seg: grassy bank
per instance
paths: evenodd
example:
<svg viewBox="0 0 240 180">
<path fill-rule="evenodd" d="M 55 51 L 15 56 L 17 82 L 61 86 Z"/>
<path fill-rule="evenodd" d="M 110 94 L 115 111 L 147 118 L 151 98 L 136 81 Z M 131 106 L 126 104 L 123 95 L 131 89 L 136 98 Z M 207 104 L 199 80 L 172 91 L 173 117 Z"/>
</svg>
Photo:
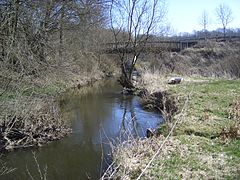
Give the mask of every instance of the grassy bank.
<svg viewBox="0 0 240 180">
<path fill-rule="evenodd" d="M 60 139 L 71 132 L 70 122 L 61 117 L 60 106 L 57 98 L 61 92 L 63 92 L 70 88 L 79 88 L 95 81 L 100 80 L 110 75 L 114 74 L 117 70 L 113 64 L 106 70 L 102 65 L 111 60 L 105 57 L 102 59 L 91 55 L 82 57 L 87 61 L 87 60 L 95 63 L 88 69 L 83 68 L 83 66 L 87 66 L 87 63 L 82 63 L 83 59 L 76 61 L 70 59 L 58 66 L 53 65 L 57 63 L 53 60 L 53 62 L 35 74 L 21 76 L 20 73 L 7 68 L 1 70 L 2 74 L 0 77 L 0 127 L 0 151 L 10 150 L 20 148 L 35 146 L 40 146 L 50 141 Z"/>
<path fill-rule="evenodd" d="M 185 78 L 185 81 L 179 85 L 167 85 L 165 80 L 157 74 L 152 75 L 151 82 L 145 78 L 142 83 L 149 91 L 154 92 L 159 90 L 166 90 L 177 97 L 179 110 L 175 115 L 171 121 L 165 124 L 158 130 L 160 135 L 149 139 L 139 140 L 133 140 L 121 145 L 115 149 L 114 159 L 116 163 L 115 171 L 113 177 L 123 179 L 136 179 L 141 173 L 146 166 L 147 167 L 141 177 L 143 179 L 197 179 L 201 178 L 214 179 L 219 179 L 223 178 L 230 179 L 237 179 L 240 175 L 240 156 L 239 152 L 240 146 L 240 127 L 239 120 L 240 110 L 239 106 L 240 80 L 229 80 L 197 78 Z M 172 134 L 168 137 L 169 130 L 174 127 Z M 151 160 L 151 164 L 147 165 Z M 177 122 L 176 126 L 173 125 Z"/>
</svg>

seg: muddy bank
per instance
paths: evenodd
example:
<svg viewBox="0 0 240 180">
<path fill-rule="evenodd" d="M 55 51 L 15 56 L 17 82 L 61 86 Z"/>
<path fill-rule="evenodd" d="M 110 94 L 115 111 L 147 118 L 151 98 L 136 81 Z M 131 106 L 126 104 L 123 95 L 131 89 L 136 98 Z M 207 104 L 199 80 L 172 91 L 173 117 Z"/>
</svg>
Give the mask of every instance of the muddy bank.
<svg viewBox="0 0 240 180">
<path fill-rule="evenodd" d="M 148 92 L 147 89 L 145 89 L 140 91 L 139 95 L 141 98 L 141 104 L 145 109 L 150 110 L 158 111 L 165 116 L 167 116 L 164 118 L 169 118 L 166 120 L 169 120 L 178 110 L 177 101 L 175 96 L 169 92 L 167 91 L 159 91 L 152 93 Z"/>
</svg>

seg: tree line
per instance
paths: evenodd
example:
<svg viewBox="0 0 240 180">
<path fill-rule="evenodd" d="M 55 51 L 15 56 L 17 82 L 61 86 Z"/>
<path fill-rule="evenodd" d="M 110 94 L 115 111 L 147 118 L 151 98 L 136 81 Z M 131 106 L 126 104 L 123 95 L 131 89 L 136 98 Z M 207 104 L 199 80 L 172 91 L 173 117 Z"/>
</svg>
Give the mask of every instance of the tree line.
<svg viewBox="0 0 240 180">
<path fill-rule="evenodd" d="M 225 39 L 227 32 L 228 34 L 228 29 L 227 29 L 229 24 L 233 21 L 233 14 L 231 9 L 228 5 L 224 4 L 220 4 L 215 10 L 217 20 L 222 26 L 221 30 L 224 38 Z M 206 39 L 207 37 L 207 29 L 210 23 L 210 18 L 208 12 L 205 10 L 204 10 L 200 19 L 200 22 L 199 22 L 202 27 L 202 31 L 204 32 L 205 36 Z"/>
<path fill-rule="evenodd" d="M 169 31 L 169 26 L 166 20 L 167 8 L 165 0 L 40 0 L 2 0 L 0 3 L 0 61 L 4 63 L 4 67 L 23 74 L 36 74 L 39 68 L 37 67 L 43 67 L 49 63 L 49 57 L 53 54 L 58 55 L 58 64 L 64 61 L 63 55 L 66 46 L 73 41 L 77 41 L 75 45 L 87 51 L 94 51 L 100 46 L 104 38 L 114 43 L 117 49 L 121 49 L 117 54 L 120 61 L 122 72 L 122 76 L 120 81 L 123 86 L 131 89 L 134 87 L 131 79 L 136 64 L 147 42 L 153 37 L 164 37 Z M 222 25 L 224 39 L 228 31 L 228 25 L 233 19 L 231 9 L 226 5 L 219 5 L 216 9 L 216 13 L 218 20 Z M 197 33 L 207 37 L 208 33 L 209 18 L 208 14 L 205 10 L 201 17 L 200 23 L 204 30 Z M 132 55 L 129 56 L 127 50 L 131 48 Z M 118 48 L 122 46 L 121 42 L 126 42 L 123 48 Z M 78 32 L 76 35 L 72 32 Z"/>
<path fill-rule="evenodd" d="M 72 1 L 68 0 L 40 0 L 42 1 L 34 0 L 2 0 L 0 3 L 0 61 L 4 62 L 7 68 L 11 68 L 19 72 L 34 72 L 39 64 L 48 64 L 48 55 L 52 53 L 57 53 L 61 56 L 63 52 L 64 40 L 67 38 L 64 33 L 69 30 L 73 29 L 83 33 L 81 38 L 84 39 L 87 33 L 91 31 L 91 29 L 104 27 L 106 25 L 107 15 L 105 10 L 106 6 L 106 2 L 103 0 L 76 0 Z M 53 47 L 53 42 L 57 45 Z"/>
</svg>

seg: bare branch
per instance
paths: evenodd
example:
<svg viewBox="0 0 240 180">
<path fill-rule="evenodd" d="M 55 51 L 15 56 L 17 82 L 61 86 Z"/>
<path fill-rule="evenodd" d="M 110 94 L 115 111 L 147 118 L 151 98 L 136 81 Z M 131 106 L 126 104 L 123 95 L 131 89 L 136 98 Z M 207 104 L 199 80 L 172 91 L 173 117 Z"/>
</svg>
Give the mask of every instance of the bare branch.
<svg viewBox="0 0 240 180">
<path fill-rule="evenodd" d="M 222 25 L 223 29 L 224 37 L 226 36 L 226 29 L 229 23 L 231 23 L 233 20 L 232 11 L 229 6 L 228 6 L 225 4 L 220 4 L 216 9 L 217 18 L 218 20 Z"/>
<path fill-rule="evenodd" d="M 115 46 L 117 50 L 119 50 L 118 54 L 120 58 L 122 66 L 122 75 L 123 75 L 121 84 L 125 87 L 130 88 L 134 87 L 131 81 L 133 71 L 140 55 L 143 51 L 149 38 L 150 34 L 156 33 L 156 30 L 159 29 L 159 32 L 163 32 L 162 30 L 166 27 L 164 23 L 165 23 L 166 8 L 164 0 L 122 0 L 121 4 L 117 1 L 112 1 L 110 13 L 111 17 L 111 27 L 113 34 L 115 42 Z M 121 34 L 124 34 L 126 38 L 122 38 Z M 126 55 L 131 52 L 130 58 Z"/>
</svg>

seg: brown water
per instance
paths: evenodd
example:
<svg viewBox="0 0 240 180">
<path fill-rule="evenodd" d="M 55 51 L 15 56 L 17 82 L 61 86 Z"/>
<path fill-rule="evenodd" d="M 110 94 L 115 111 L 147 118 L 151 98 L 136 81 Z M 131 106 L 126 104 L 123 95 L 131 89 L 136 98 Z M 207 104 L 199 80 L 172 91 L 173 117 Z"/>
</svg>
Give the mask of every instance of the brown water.
<svg viewBox="0 0 240 180">
<path fill-rule="evenodd" d="M 9 153 L 2 158 L 9 166 L 17 168 L 14 172 L 5 176 L 0 176 L 0 179 L 31 179 L 31 175 L 35 179 L 40 179 L 40 174 L 33 157 L 33 152 L 35 153 L 43 175 L 45 168 L 47 173 L 47 179 L 64 179 L 68 180 L 87 179 L 98 179 L 111 161 L 111 149 L 108 143 L 118 143 L 130 137 L 145 137 L 146 129 L 158 126 L 162 121 L 162 117 L 156 113 L 144 111 L 140 106 L 138 97 L 122 95 L 120 86 L 114 80 L 110 80 L 103 83 L 96 83 L 92 86 L 83 88 L 80 90 L 72 90 L 64 94 L 59 99 L 63 116 L 66 121 L 70 121 L 74 132 L 69 136 L 59 141 L 53 142 L 40 148 L 20 150 Z"/>
</svg>

